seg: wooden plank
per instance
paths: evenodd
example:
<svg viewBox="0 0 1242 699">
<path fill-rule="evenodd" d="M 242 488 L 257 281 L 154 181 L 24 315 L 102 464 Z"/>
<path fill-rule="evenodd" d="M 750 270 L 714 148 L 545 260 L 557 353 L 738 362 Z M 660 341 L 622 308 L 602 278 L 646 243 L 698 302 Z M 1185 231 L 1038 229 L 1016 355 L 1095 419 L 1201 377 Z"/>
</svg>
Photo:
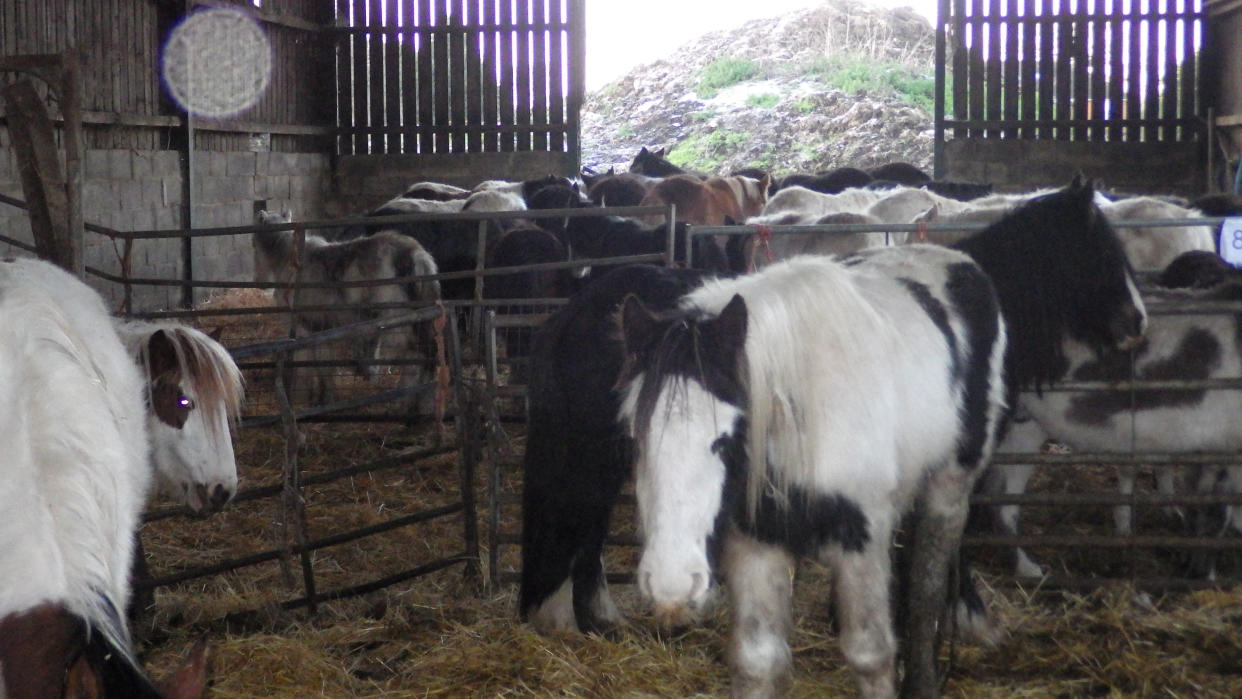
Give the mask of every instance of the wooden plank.
<svg viewBox="0 0 1242 699">
<path fill-rule="evenodd" d="M 1110 17 L 1108 21 L 1108 83 L 1107 88 L 1108 110 L 1106 117 L 1110 123 L 1106 138 L 1110 141 L 1121 141 L 1124 137 L 1124 130 L 1114 123 L 1124 117 L 1125 94 L 1124 89 L 1125 76 L 1123 60 L 1124 54 L 1124 36 L 1123 32 L 1125 21 L 1121 14 L 1123 0 L 1107 0 Z"/>
<path fill-rule="evenodd" d="M 353 68 L 351 77 L 352 85 L 352 110 L 350 122 L 353 128 L 360 128 L 369 126 L 367 105 L 368 93 L 367 89 L 369 77 L 367 68 L 368 64 L 367 38 L 365 34 L 352 35 L 352 48 Z M 349 21 L 352 26 L 363 26 L 367 23 L 366 12 L 366 0 L 351 0 L 350 16 Z M 353 153 L 358 154 L 370 154 L 370 139 L 365 136 L 359 136 L 354 139 Z"/>
<path fill-rule="evenodd" d="M 433 0 L 417 0 L 419 36 L 418 75 L 418 113 L 419 153 L 435 153 L 435 144 L 431 128 L 435 123 L 434 102 L 436 82 L 433 61 L 433 46 L 431 29 L 433 25 Z"/>
<path fill-rule="evenodd" d="M 1165 75 L 1161 117 L 1168 119 L 1178 119 L 1181 106 L 1179 86 L 1179 76 L 1178 51 L 1180 44 L 1177 38 L 1178 20 L 1170 19 L 1164 23 L 1164 41 L 1162 45 L 1164 56 L 1164 71 Z M 1178 135 L 1176 128 L 1164 128 L 1162 132 L 1162 141 L 1177 141 Z M 1180 4 L 1179 0 L 1164 0 L 1166 8 L 1169 12 L 1176 12 Z"/>
<path fill-rule="evenodd" d="M 529 25 L 530 20 L 530 4 L 520 2 L 518 9 L 520 18 L 528 24 L 527 28 L 516 32 L 516 49 L 515 72 L 516 83 L 515 96 L 515 125 L 526 126 L 532 124 L 532 104 L 531 100 L 532 84 L 532 67 L 530 56 L 533 32 Z M 531 149 L 532 138 L 520 136 L 515 147 L 519 151 L 527 151 Z"/>
<path fill-rule="evenodd" d="M 954 44 L 949 48 L 952 64 L 952 89 L 951 104 L 947 118 L 954 118 L 958 119 L 969 118 L 967 89 L 969 81 L 968 73 L 969 65 L 966 38 L 965 18 L 966 8 L 965 0 L 952 0 L 950 6 L 950 16 L 941 19 L 949 24 L 948 33 Z M 965 130 L 958 129 L 953 132 L 954 138 L 964 138 L 966 134 Z"/>
<path fill-rule="evenodd" d="M 1190 0 L 1185 0 L 1184 5 L 1185 18 L 1181 20 L 1182 30 L 1181 54 L 1183 58 L 1181 77 L 1183 81 L 1181 92 L 1181 105 L 1179 116 L 1190 117 L 1199 113 L 1198 106 L 1199 101 L 1198 92 L 1201 79 L 1197 53 L 1194 43 L 1194 29 L 1197 22 L 1202 21 L 1206 25 L 1206 19 L 1200 20 L 1196 12 L 1194 3 Z M 1188 142 L 1195 139 L 1193 135 L 1182 130 L 1180 140 Z"/>
<path fill-rule="evenodd" d="M 1124 118 L 1137 120 L 1143 117 L 1141 74 L 1141 65 L 1142 54 L 1140 50 L 1143 24 L 1137 19 L 1140 0 L 1132 0 L 1130 17 L 1126 20 L 1126 64 L 1129 68 L 1126 72 L 1126 90 Z M 1126 133 L 1126 141 L 1138 141 L 1142 139 L 1142 131 L 1136 128 L 1127 128 Z"/>
<path fill-rule="evenodd" d="M 581 158 L 580 137 L 581 125 L 580 118 L 581 108 L 585 95 L 586 36 L 585 23 L 585 0 L 569 0 L 569 8 L 570 14 L 567 25 L 569 50 L 569 79 L 566 120 L 570 122 L 566 127 L 568 152 L 574 154 L 576 169 L 581 170 Z"/>
<path fill-rule="evenodd" d="M 401 115 L 399 125 L 405 135 L 408 127 L 417 124 L 418 104 L 418 78 L 416 44 L 417 40 L 416 23 L 416 9 L 413 2 L 403 0 L 400 4 L 402 11 L 402 29 L 400 35 L 400 58 L 401 90 L 399 98 Z M 416 134 L 402 136 L 402 153 L 419 153 L 419 142 Z"/>
<path fill-rule="evenodd" d="M 482 97 L 482 122 L 485 126 L 480 151 L 493 152 L 499 150 L 499 135 L 492 129 L 498 122 L 499 94 L 499 83 L 497 78 L 499 34 L 494 28 L 498 18 L 496 0 L 482 0 L 482 23 L 486 30 L 481 33 Z"/>
<path fill-rule="evenodd" d="M 967 91 L 968 101 L 968 108 L 967 112 L 969 120 L 981 120 L 985 118 L 983 95 L 985 78 L 983 71 L 984 65 L 983 32 L 983 0 L 970 0 L 968 15 L 968 38 L 969 46 Z M 971 131 L 966 135 L 971 138 L 980 138 L 985 135 L 981 132 Z"/>
<path fill-rule="evenodd" d="M 1143 114 L 1143 119 L 1155 119 L 1159 117 L 1160 111 L 1159 79 L 1160 59 L 1159 43 L 1160 39 L 1159 23 L 1153 19 L 1145 19 L 1144 24 L 1144 35 L 1147 41 L 1144 62 L 1145 75 L 1143 81 L 1143 92 L 1145 99 Z M 1151 141 L 1159 139 L 1161 133 L 1155 128 L 1150 126 L 1144 129 L 1144 140 Z M 1157 6 L 1157 0 L 1144 0 L 1147 4 L 1148 13 L 1154 11 Z"/>
<path fill-rule="evenodd" d="M 482 102 L 485 89 L 482 78 L 482 36 L 480 9 L 477 3 L 467 3 L 465 7 L 466 14 L 463 18 L 463 23 L 467 28 L 465 39 L 464 69 L 466 88 L 466 108 L 465 123 L 473 127 L 467 134 L 465 148 L 468 152 L 482 152 L 482 140 L 485 132 L 482 117 Z"/>
<path fill-rule="evenodd" d="M 549 34 L 550 38 L 548 68 L 548 82 L 549 108 L 545 123 L 559 123 L 564 121 L 566 85 L 564 81 L 565 51 L 567 47 L 567 31 L 558 27 L 564 23 L 561 2 L 553 1 L 550 6 L 551 12 L 548 18 L 550 25 Z M 559 152 L 565 149 L 565 134 L 563 130 L 552 130 L 549 135 L 548 150 Z"/>
<path fill-rule="evenodd" d="M 352 126 L 352 93 L 351 86 L 352 64 L 352 37 L 341 35 L 326 35 L 325 39 L 334 49 L 335 70 L 337 79 L 335 95 L 336 107 L 336 118 L 341 126 Z M 353 139 L 338 135 L 335 140 L 336 154 L 349 155 L 355 153 Z M 339 22 L 348 20 L 350 0 L 335 0 L 335 16 Z"/>
<path fill-rule="evenodd" d="M 1004 81 L 1003 88 L 1003 119 L 1007 121 L 1015 121 L 1020 118 L 1019 95 L 1019 73 L 1022 44 L 1021 38 L 1024 27 L 1019 17 L 1018 0 L 1006 0 L 1004 15 L 1004 24 L 1005 40 L 1001 48 L 1004 63 L 1003 68 Z M 1004 130 L 1004 137 L 1012 139 L 1018 137 L 1018 130 L 1012 127 Z"/>
<path fill-rule="evenodd" d="M 1032 2 L 1024 2 L 1022 8 L 1023 15 L 1021 19 L 1022 24 L 1021 43 L 1022 59 L 1019 78 L 1019 89 L 1021 103 L 1020 118 L 1025 122 L 1033 121 L 1036 117 L 1037 101 L 1037 42 L 1038 25 L 1034 20 L 1033 13 L 1035 9 Z M 1030 139 L 1035 137 L 1035 129 L 1030 126 L 1024 126 L 1020 133 L 1021 138 Z"/>
<path fill-rule="evenodd" d="M 1089 49 L 1091 40 L 1090 35 L 1090 23 L 1085 14 L 1075 12 L 1070 19 L 1072 53 L 1069 58 L 1071 65 L 1071 93 L 1072 97 L 1071 118 L 1081 122 L 1089 118 L 1090 76 L 1090 66 Z M 1084 127 L 1077 127 L 1072 130 L 1072 139 L 1076 141 L 1086 140 L 1089 131 Z M 1080 8 L 1086 0 L 1078 0 Z"/>
<path fill-rule="evenodd" d="M 433 123 L 438 126 L 451 124 L 449 101 L 448 80 L 450 68 L 449 53 L 449 37 L 443 33 L 432 35 L 433 49 L 433 81 L 436 85 L 433 100 Z M 448 0 L 436 0 L 435 5 L 434 24 L 438 27 L 445 27 L 449 24 L 448 9 Z M 450 152 L 450 140 L 441 135 L 433 135 L 434 152 Z"/>
<path fill-rule="evenodd" d="M 1092 0 L 1092 17 L 1090 21 L 1089 86 L 1088 118 L 1099 123 L 1089 131 L 1089 139 L 1099 142 L 1105 138 L 1104 121 L 1104 113 L 1107 95 L 1106 74 L 1108 57 L 1106 49 L 1107 28 L 1105 22 L 1099 18 L 1105 15 L 1105 0 Z"/>
<path fill-rule="evenodd" d="M 531 123 L 542 128 L 535 131 L 532 149 L 536 151 L 547 151 L 548 145 L 546 126 L 548 122 L 548 80 L 547 75 L 549 50 L 547 45 L 550 37 L 547 28 L 545 3 L 537 1 L 530 4 L 533 10 L 532 22 L 537 28 L 531 32 L 532 49 L 530 70 L 532 82 Z"/>
<path fill-rule="evenodd" d="M 499 65 L 501 70 L 499 110 L 499 125 L 511 125 L 515 123 L 515 73 L 516 67 L 513 54 L 516 44 L 514 31 L 502 29 L 500 35 Z M 517 20 L 517 9 L 511 0 L 501 0 L 500 6 L 502 21 L 511 23 Z M 502 131 L 500 138 L 500 151 L 511 152 L 515 150 L 517 142 L 515 133 Z"/>
<path fill-rule="evenodd" d="M 1036 120 L 1052 119 L 1053 89 L 1056 68 L 1052 60 L 1055 28 L 1052 22 L 1044 21 L 1053 11 L 1052 0 L 1040 0 L 1038 14 L 1040 20 L 1037 25 L 1038 33 L 1037 43 L 1038 53 L 1037 61 L 1039 81 L 1038 80 Z M 1038 132 L 1038 138 L 1044 139 L 1052 137 L 1053 131 L 1049 128 L 1041 128 Z"/>
<path fill-rule="evenodd" d="M 398 35 L 384 37 L 384 93 L 383 102 L 385 126 L 395 130 L 400 124 L 401 104 L 400 100 L 401 88 L 401 56 Z M 398 25 L 398 0 L 384 0 L 385 27 L 393 27 Z M 391 135 L 387 140 L 385 153 L 399 153 L 403 151 L 400 137 Z"/>
<path fill-rule="evenodd" d="M 72 272 L 81 269 L 80 245 L 76 254 L 70 236 L 65 180 L 61 169 L 53 126 L 44 101 L 27 78 L 4 86 L 0 92 L 8 119 L 9 132 L 38 255 Z"/>
<path fill-rule="evenodd" d="M 1002 0 L 988 0 L 987 7 L 988 21 L 986 27 L 986 44 L 984 84 L 985 98 L 984 118 L 988 120 L 998 120 L 1002 119 L 1001 103 L 1002 75 L 1001 52 L 1004 41 L 1001 32 L 1000 8 Z M 996 130 L 985 133 L 987 138 L 997 138 L 1000 134 Z"/>
<path fill-rule="evenodd" d="M 384 41 L 382 36 L 372 33 L 368 39 L 367 94 L 368 102 L 368 123 L 374 127 L 384 127 L 386 114 L 384 100 Z M 383 0 L 367 0 L 367 25 L 378 30 L 384 26 L 382 12 Z M 370 139 L 370 153 L 387 153 L 387 140 L 383 134 L 377 134 Z"/>
<path fill-rule="evenodd" d="M 467 124 L 466 75 L 465 65 L 467 45 L 464 18 L 464 8 L 462 0 L 447 0 L 452 30 L 448 35 L 448 64 L 445 68 L 449 87 L 448 122 L 454 124 Z M 450 143 L 450 150 L 457 153 L 466 152 L 466 133 L 453 134 Z"/>
</svg>

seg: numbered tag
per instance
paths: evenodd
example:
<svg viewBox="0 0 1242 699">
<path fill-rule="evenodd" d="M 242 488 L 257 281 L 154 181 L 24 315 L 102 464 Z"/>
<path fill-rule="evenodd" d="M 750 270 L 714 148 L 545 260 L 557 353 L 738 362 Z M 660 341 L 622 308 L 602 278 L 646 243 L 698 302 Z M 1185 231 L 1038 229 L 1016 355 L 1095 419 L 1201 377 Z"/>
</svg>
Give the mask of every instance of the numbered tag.
<svg viewBox="0 0 1242 699">
<path fill-rule="evenodd" d="M 1242 217 L 1232 217 L 1224 219 L 1220 233 L 1219 248 L 1221 257 L 1234 266 L 1242 266 Z"/>
</svg>

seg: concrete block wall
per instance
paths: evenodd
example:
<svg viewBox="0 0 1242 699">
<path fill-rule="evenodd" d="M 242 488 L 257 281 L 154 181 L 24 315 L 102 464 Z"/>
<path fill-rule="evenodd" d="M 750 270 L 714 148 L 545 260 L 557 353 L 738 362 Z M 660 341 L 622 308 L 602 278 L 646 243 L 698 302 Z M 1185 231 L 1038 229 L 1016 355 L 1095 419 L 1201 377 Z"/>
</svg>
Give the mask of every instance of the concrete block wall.
<svg viewBox="0 0 1242 699">
<path fill-rule="evenodd" d="M 1177 195 L 1191 198 L 1207 192 L 1206 154 L 1194 144 L 1171 143 L 1062 141 L 1011 139 L 954 139 L 945 144 L 946 172 L 941 179 L 993 183 L 997 191 L 1028 191 L 1044 187 L 1058 187 L 1068 183 L 1077 172 L 1101 181 L 1106 188 L 1129 194 Z"/>
<path fill-rule="evenodd" d="M 196 152 L 192 215 L 194 228 L 241 226 L 253 223 L 255 202 L 265 202 L 269 208 L 289 208 L 298 219 L 322 218 L 331 180 L 329 156 L 317 153 L 225 152 Z M 88 150 L 84 161 L 83 206 L 85 221 L 121 231 L 177 230 L 182 227 L 183 189 L 178 151 Z M 193 278 L 206 281 L 251 280 L 253 255 L 249 235 L 197 237 L 193 239 Z M 136 240 L 131 253 L 131 276 L 141 278 L 178 279 L 182 276 L 181 238 Z M 85 264 L 113 274 L 120 274 L 124 242 L 87 231 L 84 241 Z M 133 287 L 134 310 L 154 310 L 178 307 L 182 296 L 179 286 Z M 0 203 L 0 233 L 31 243 L 29 218 L 23 210 Z M 0 147 L 0 192 L 20 199 L 24 198 L 12 148 Z M 118 307 L 124 292 L 120 285 L 95 279 L 91 283 Z M 197 290 L 196 303 L 219 291 Z M 10 246 L 0 244 L 0 255 L 15 254 Z M 8 138 L 0 128 L 0 139 Z"/>
<path fill-rule="evenodd" d="M 421 181 L 433 181 L 469 188 L 485 180 L 527 180 L 552 174 L 570 177 L 578 175 L 578 162 L 573 154 L 561 152 L 524 152 L 397 155 L 366 155 L 340 156 L 334 178 L 334 193 L 340 215 L 362 213 L 400 194 L 412 184 Z"/>
</svg>

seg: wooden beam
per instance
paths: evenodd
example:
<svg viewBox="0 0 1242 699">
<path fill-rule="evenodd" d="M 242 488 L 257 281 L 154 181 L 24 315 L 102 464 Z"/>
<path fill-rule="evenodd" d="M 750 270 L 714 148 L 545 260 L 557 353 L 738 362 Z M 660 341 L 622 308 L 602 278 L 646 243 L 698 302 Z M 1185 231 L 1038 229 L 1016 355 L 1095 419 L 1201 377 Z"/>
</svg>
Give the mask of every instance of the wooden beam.
<svg viewBox="0 0 1242 699">
<path fill-rule="evenodd" d="M 52 123 L 45 104 L 27 78 L 13 83 L 0 90 L 8 117 L 8 124 L 30 217 L 37 255 L 72 272 L 81 269 L 81 251 L 79 246 L 76 254 L 70 233 L 66 181 L 61 168 Z"/>
</svg>

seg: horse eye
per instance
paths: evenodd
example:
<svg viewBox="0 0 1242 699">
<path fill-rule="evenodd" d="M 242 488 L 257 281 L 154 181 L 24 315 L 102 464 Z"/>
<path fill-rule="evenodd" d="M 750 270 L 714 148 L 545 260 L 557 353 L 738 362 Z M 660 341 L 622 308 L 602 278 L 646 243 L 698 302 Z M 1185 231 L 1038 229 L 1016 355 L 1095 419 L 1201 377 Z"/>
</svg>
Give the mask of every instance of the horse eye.
<svg viewBox="0 0 1242 699">
<path fill-rule="evenodd" d="M 194 402 L 191 398 L 184 396 L 179 398 L 178 402 L 178 406 L 186 410 L 192 410 L 194 407 Z"/>
</svg>

